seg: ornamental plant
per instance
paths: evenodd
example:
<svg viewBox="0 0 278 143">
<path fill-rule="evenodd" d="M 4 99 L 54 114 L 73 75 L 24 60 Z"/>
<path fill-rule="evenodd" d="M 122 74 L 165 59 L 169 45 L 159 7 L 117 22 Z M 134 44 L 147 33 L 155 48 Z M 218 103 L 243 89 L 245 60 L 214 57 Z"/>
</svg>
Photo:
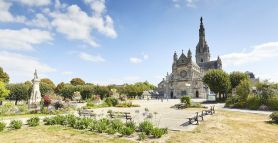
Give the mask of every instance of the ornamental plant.
<svg viewBox="0 0 278 143">
<path fill-rule="evenodd" d="M 21 120 L 14 120 L 10 122 L 10 128 L 15 129 L 20 129 L 21 128 L 23 124 Z"/>
<path fill-rule="evenodd" d="M 0 132 L 3 131 L 6 126 L 6 124 L 2 122 L 0 122 Z"/>
<path fill-rule="evenodd" d="M 32 127 L 40 125 L 39 124 L 40 118 L 38 117 L 34 117 L 30 118 L 28 121 L 27 119 L 27 124 Z"/>
</svg>

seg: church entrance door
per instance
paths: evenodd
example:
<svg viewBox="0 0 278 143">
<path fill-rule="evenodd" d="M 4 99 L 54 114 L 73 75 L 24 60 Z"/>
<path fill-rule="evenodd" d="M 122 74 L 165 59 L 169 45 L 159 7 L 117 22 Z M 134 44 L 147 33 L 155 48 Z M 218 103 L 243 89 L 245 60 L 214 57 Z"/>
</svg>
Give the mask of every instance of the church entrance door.
<svg viewBox="0 0 278 143">
<path fill-rule="evenodd" d="M 174 98 L 173 91 L 171 91 L 170 96 L 171 100 L 172 99 Z"/>
<path fill-rule="evenodd" d="M 199 98 L 199 91 L 196 91 L 196 98 Z"/>
</svg>

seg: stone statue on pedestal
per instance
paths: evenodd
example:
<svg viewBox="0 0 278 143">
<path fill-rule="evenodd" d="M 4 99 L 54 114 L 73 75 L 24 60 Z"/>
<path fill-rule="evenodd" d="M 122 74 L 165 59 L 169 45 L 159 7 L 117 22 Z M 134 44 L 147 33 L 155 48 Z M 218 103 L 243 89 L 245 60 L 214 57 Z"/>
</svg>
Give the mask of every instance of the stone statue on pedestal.
<svg viewBox="0 0 278 143">
<path fill-rule="evenodd" d="M 33 86 L 30 99 L 29 101 L 29 105 L 36 105 L 40 103 L 41 99 L 40 84 L 40 79 L 39 79 L 37 74 L 37 70 L 35 70 L 34 77 L 33 81 L 32 79 L 33 85 Z"/>
</svg>

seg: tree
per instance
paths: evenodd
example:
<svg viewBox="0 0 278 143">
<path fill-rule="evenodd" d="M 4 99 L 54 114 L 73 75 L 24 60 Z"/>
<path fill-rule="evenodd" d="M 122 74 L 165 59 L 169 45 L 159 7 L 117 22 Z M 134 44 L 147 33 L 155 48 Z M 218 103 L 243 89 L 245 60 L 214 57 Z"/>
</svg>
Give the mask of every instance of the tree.
<svg viewBox="0 0 278 143">
<path fill-rule="evenodd" d="M 40 84 L 40 90 L 42 97 L 48 94 L 53 94 L 54 93 L 54 89 L 51 87 L 52 86 L 46 83 L 42 82 Z"/>
<path fill-rule="evenodd" d="M 203 82 L 209 86 L 210 90 L 219 95 L 219 99 L 221 99 L 221 95 L 223 94 L 225 98 L 231 86 L 230 79 L 228 74 L 222 70 L 209 70 L 205 75 L 203 78 Z"/>
<path fill-rule="evenodd" d="M 246 73 L 235 71 L 237 72 L 232 72 L 230 75 L 231 86 L 232 88 L 236 88 L 240 83 L 242 80 L 247 80 L 248 79 L 248 75 Z"/>
<path fill-rule="evenodd" d="M 85 84 L 85 80 L 84 82 L 81 78 L 73 78 L 70 82 L 71 84 L 75 86 L 80 85 L 84 85 Z"/>
<path fill-rule="evenodd" d="M 56 87 L 53 81 L 52 81 L 48 78 L 43 78 L 42 80 L 41 78 L 41 83 L 46 83 L 47 84 L 54 90 Z"/>
<path fill-rule="evenodd" d="M 82 99 L 86 99 L 91 98 L 93 93 L 94 93 L 94 86 L 92 85 L 83 85 L 81 88 L 80 93 L 82 97 Z"/>
<path fill-rule="evenodd" d="M 9 95 L 10 91 L 6 88 L 6 86 L 4 82 L 0 81 L 0 104 L 1 106 L 4 99 L 5 101 L 5 98 Z"/>
<path fill-rule="evenodd" d="M 77 91 L 75 86 L 74 86 L 70 84 L 65 84 L 61 90 L 60 89 L 59 93 L 62 97 L 72 99 L 73 97 L 74 92 L 76 92 Z"/>
<path fill-rule="evenodd" d="M 65 84 L 66 83 L 62 82 L 60 83 L 56 86 L 55 90 L 54 90 L 56 94 L 59 94 L 62 89 L 64 88 Z"/>
<path fill-rule="evenodd" d="M 9 75 L 5 72 L 4 71 L 2 67 L 0 67 L 0 81 L 4 82 L 5 83 L 9 83 Z"/>
<path fill-rule="evenodd" d="M 7 89 L 11 90 L 10 91 L 10 95 L 9 93 L 8 99 L 13 100 L 15 100 L 15 105 L 17 105 L 17 102 L 23 100 L 28 100 L 30 87 L 28 85 L 21 83 L 17 84 L 11 84 L 7 85 Z"/>
<path fill-rule="evenodd" d="M 106 86 L 97 86 L 99 85 L 95 86 L 94 90 L 94 94 L 96 95 L 100 95 L 101 99 L 103 99 L 109 95 L 110 93 L 110 89 Z"/>
<path fill-rule="evenodd" d="M 237 87 L 235 88 L 237 89 L 236 92 L 238 96 L 239 96 L 241 101 L 246 101 L 248 96 L 249 95 L 251 91 L 250 90 L 251 86 L 250 85 L 250 81 L 247 79 L 243 80 L 241 80 L 241 81 Z"/>
</svg>

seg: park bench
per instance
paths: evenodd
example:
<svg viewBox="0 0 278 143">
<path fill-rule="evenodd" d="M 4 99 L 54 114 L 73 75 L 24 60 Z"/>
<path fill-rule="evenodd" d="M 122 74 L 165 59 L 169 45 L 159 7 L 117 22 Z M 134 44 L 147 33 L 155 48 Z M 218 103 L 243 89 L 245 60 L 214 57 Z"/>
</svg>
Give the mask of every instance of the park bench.
<svg viewBox="0 0 278 143">
<path fill-rule="evenodd" d="M 130 112 L 109 112 L 109 115 L 111 119 L 116 118 L 125 118 L 127 122 L 128 120 L 131 121 L 132 119 L 132 118 L 130 114 Z"/>
<path fill-rule="evenodd" d="M 178 109 L 182 109 L 186 108 L 186 104 L 182 103 L 181 104 L 177 104 L 176 107 Z"/>
<path fill-rule="evenodd" d="M 211 109 L 206 110 L 202 110 L 204 111 L 206 115 L 207 115 L 211 114 L 209 115 L 215 114 L 215 109 L 214 108 L 215 106 L 214 105 L 209 108 Z"/>
<path fill-rule="evenodd" d="M 86 110 L 79 110 L 78 114 L 80 115 L 78 116 L 89 117 L 95 117 L 96 114 L 95 114 L 93 110 L 88 110 L 84 109 Z"/>
<path fill-rule="evenodd" d="M 199 122 L 198 118 L 199 118 L 198 112 L 196 112 L 196 115 L 192 117 L 188 118 L 186 119 L 188 119 L 188 123 L 191 124 L 193 124 L 195 121 L 198 126 Z"/>
</svg>

